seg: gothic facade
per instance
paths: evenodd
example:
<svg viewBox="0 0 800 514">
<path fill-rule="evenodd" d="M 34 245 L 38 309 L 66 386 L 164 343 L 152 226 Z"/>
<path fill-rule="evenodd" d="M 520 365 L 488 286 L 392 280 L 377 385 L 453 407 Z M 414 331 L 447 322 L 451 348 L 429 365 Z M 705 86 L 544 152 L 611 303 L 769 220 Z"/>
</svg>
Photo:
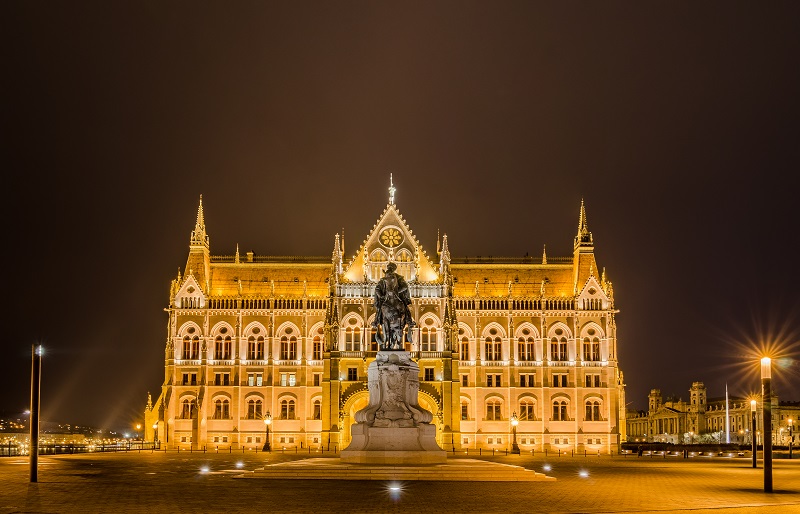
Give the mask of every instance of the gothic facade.
<svg viewBox="0 0 800 514">
<path fill-rule="evenodd" d="M 261 448 L 266 440 L 267 418 L 272 448 L 346 448 L 356 412 L 368 403 L 366 369 L 375 356 L 373 290 L 390 261 L 409 283 L 412 299 L 411 311 L 416 322 L 408 349 L 420 367 L 419 404 L 434 413 L 438 444 L 447 451 L 467 448 L 504 449 L 511 444 L 513 418 L 517 419 L 516 438 L 522 451 L 552 449 L 614 453 L 625 438 L 625 401 L 623 377 L 618 365 L 613 287 L 595 263 L 593 239 L 582 203 L 573 255 L 566 257 L 453 259 L 446 234 L 438 240 L 435 255 L 427 254 L 394 203 L 394 188 L 390 188 L 390 201 L 360 247 L 347 258 L 343 238 L 336 234 L 331 257 L 272 257 L 252 254 L 211 255 L 201 197 L 185 270 L 171 283 L 163 385 L 155 401 L 148 400 L 145 415 L 146 437 L 172 448 Z"/>
</svg>

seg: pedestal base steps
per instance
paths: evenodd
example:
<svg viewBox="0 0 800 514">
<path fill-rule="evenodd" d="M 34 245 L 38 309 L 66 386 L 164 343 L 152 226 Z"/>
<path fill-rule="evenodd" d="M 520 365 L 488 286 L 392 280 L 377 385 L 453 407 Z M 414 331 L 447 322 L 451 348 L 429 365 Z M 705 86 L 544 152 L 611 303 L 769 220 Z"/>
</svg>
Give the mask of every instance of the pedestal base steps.
<svg viewBox="0 0 800 514">
<path fill-rule="evenodd" d="M 459 459 L 450 463 L 425 465 L 368 465 L 343 463 L 339 458 L 313 458 L 275 464 L 236 476 L 236 478 L 265 479 L 332 480 L 386 480 L 409 481 L 457 481 L 461 482 L 476 481 L 555 481 L 556 479 L 519 466 L 490 462 L 474 459 Z"/>
</svg>

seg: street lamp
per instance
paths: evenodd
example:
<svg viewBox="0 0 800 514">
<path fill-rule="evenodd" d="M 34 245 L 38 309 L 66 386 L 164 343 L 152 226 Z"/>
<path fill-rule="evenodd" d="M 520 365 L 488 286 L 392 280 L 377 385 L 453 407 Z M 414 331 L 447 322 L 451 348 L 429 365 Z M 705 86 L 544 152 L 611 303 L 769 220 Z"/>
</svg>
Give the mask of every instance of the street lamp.
<svg viewBox="0 0 800 514">
<path fill-rule="evenodd" d="M 514 412 L 511 417 L 512 433 L 512 441 L 511 454 L 520 454 L 520 449 L 517 443 L 516 432 L 516 428 L 519 422 L 516 412 Z"/>
<path fill-rule="evenodd" d="M 157 441 L 157 435 L 158 423 L 157 421 L 152 425 L 153 431 L 153 444 L 155 447 L 155 445 Z"/>
<path fill-rule="evenodd" d="M 789 459 L 792 459 L 793 434 L 793 419 L 789 417 L 788 421 L 789 429 Z"/>
<path fill-rule="evenodd" d="M 751 432 L 752 454 L 752 464 L 753 468 L 757 468 L 757 442 L 756 419 L 756 412 L 757 404 L 756 400 L 751 400 L 750 404 L 751 406 Z"/>
<path fill-rule="evenodd" d="M 763 435 L 764 485 L 764 492 L 772 492 L 772 455 L 771 412 L 771 359 L 765 356 L 761 361 L 762 393 Z"/>
<path fill-rule="evenodd" d="M 269 410 L 264 417 L 265 431 L 265 443 L 263 447 L 263 452 L 271 452 L 271 446 L 269 436 L 270 425 L 272 422 L 272 416 Z"/>
<path fill-rule="evenodd" d="M 136 427 L 136 437 L 139 438 L 140 438 L 140 431 L 142 427 L 143 426 L 139 423 L 137 423 L 135 427 Z"/>
<path fill-rule="evenodd" d="M 693 439 L 694 433 L 695 432 L 691 431 L 689 433 L 690 440 L 689 443 L 692 444 L 693 444 Z"/>
</svg>

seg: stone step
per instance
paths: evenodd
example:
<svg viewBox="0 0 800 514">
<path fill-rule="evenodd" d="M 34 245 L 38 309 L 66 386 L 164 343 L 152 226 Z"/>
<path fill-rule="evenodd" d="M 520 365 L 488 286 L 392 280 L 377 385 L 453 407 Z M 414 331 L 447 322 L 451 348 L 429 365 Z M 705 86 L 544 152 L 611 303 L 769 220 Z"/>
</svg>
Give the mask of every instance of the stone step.
<svg viewBox="0 0 800 514">
<path fill-rule="evenodd" d="M 518 466 L 469 459 L 460 459 L 452 463 L 414 466 L 409 465 L 399 466 L 351 464 L 343 464 L 338 458 L 313 458 L 275 464 L 236 476 L 236 478 L 331 480 L 374 480 L 425 481 L 548 481 L 556 479 Z"/>
</svg>

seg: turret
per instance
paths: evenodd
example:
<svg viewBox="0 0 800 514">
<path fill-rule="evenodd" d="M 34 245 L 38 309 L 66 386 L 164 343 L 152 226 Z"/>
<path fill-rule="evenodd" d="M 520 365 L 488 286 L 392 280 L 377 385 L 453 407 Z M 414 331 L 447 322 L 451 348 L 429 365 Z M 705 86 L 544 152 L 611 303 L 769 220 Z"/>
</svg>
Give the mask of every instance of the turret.
<svg viewBox="0 0 800 514">
<path fill-rule="evenodd" d="M 202 199 L 201 194 L 197 214 L 195 229 L 191 232 L 190 241 L 189 253 L 185 270 L 185 275 L 193 275 L 199 284 L 208 292 L 210 276 L 210 246 L 209 237 L 206 232 Z"/>
<path fill-rule="evenodd" d="M 661 407 L 662 403 L 662 397 L 660 389 L 651 389 L 649 396 L 648 395 L 649 401 L 649 407 L 648 409 L 650 413 L 654 413 Z"/>
<path fill-rule="evenodd" d="M 448 245 L 447 234 L 444 234 L 442 241 L 441 249 L 440 254 L 440 263 L 439 270 L 440 276 L 444 276 L 447 273 L 449 273 L 450 257 L 449 249 Z"/>
<path fill-rule="evenodd" d="M 586 214 L 585 205 L 582 199 L 580 209 L 578 228 L 574 243 L 573 278 L 573 290 L 577 292 L 581 288 L 592 273 L 596 266 L 592 233 L 588 229 L 588 224 Z"/>
</svg>

